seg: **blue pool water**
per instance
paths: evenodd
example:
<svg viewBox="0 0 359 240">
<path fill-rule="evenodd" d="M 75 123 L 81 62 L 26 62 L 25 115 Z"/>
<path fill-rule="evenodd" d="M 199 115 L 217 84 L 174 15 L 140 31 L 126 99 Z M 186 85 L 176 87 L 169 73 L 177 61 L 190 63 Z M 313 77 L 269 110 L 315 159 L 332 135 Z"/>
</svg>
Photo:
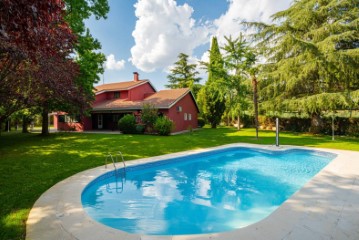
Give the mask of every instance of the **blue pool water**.
<svg viewBox="0 0 359 240">
<path fill-rule="evenodd" d="M 208 233 L 228 231 L 243 227 L 261 220 L 271 213 L 333 159 L 335 155 L 321 152 L 295 149 L 284 151 L 274 152 L 250 148 L 235 147 L 203 153 L 147 164 L 128 167 L 124 176 L 123 171 L 119 170 L 119 176 L 113 172 L 101 176 L 89 184 L 82 193 L 82 203 L 85 210 L 92 218 L 108 226 L 132 233 L 137 233 L 151 235 L 171 235 Z"/>
</svg>

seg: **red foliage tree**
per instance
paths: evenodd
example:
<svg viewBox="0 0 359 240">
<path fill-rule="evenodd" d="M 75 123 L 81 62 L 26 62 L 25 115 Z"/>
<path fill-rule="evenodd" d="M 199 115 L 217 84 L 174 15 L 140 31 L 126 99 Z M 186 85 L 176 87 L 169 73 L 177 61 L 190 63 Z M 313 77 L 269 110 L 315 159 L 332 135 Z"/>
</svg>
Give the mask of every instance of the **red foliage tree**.
<svg viewBox="0 0 359 240">
<path fill-rule="evenodd" d="M 43 120 L 46 125 L 47 117 L 47 112 L 59 105 L 70 107 L 76 107 L 82 109 L 86 106 L 86 100 L 83 96 L 81 86 L 78 86 L 74 80 L 79 72 L 78 66 L 70 57 L 72 53 L 76 39 L 68 25 L 64 20 L 64 2 L 61 0 L 48 0 L 44 1 L 34 0 L 0 0 L 0 83 L 1 87 L 0 94 L 0 121 L 7 117 L 13 112 L 22 108 L 32 106 L 41 106 L 44 117 Z M 43 125 L 43 134 L 47 134 L 47 127 Z"/>
</svg>

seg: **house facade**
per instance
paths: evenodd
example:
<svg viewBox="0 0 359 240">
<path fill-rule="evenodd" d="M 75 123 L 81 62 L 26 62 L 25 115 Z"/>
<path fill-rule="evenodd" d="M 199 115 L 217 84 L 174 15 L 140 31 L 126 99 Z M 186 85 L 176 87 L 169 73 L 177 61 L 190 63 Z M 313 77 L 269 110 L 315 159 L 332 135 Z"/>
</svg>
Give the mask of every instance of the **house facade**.
<svg viewBox="0 0 359 240">
<path fill-rule="evenodd" d="M 190 90 L 187 88 L 156 91 L 156 90 L 149 80 L 140 80 L 138 73 L 134 72 L 134 77 L 132 81 L 105 84 L 95 87 L 95 99 L 90 112 L 90 116 L 71 116 L 63 112 L 58 112 L 54 117 L 54 127 L 59 130 L 72 131 L 101 130 L 118 130 L 118 121 L 126 114 L 133 114 L 136 118 L 137 123 L 141 123 L 141 112 L 144 104 L 152 104 L 158 111 L 159 115 L 165 115 L 175 123 L 175 128 L 172 132 L 179 132 L 193 128 L 197 128 L 197 122 L 199 110 L 196 102 Z"/>
</svg>

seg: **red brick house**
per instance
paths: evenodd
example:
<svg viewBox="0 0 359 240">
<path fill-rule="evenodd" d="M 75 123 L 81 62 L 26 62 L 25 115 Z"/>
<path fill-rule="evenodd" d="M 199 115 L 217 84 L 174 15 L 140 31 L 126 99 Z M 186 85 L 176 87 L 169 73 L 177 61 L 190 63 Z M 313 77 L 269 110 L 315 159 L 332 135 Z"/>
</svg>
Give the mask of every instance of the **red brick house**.
<svg viewBox="0 0 359 240">
<path fill-rule="evenodd" d="M 119 119 L 126 114 L 135 114 L 137 122 L 141 122 L 141 111 L 144 103 L 148 103 L 152 104 L 158 110 L 160 115 L 165 115 L 175 123 L 175 128 L 172 132 L 178 132 L 186 130 L 190 128 L 197 128 L 197 121 L 199 110 L 196 102 L 191 92 L 188 88 L 163 90 L 157 92 L 149 80 L 139 80 L 138 73 L 134 73 L 134 77 L 133 81 L 105 84 L 95 87 L 95 99 L 89 116 L 85 117 L 78 117 L 70 116 L 62 112 L 58 112 L 54 117 L 54 124 L 56 129 L 61 130 L 72 130 L 76 131 L 97 130 L 114 130 L 118 129 L 117 124 Z"/>
</svg>

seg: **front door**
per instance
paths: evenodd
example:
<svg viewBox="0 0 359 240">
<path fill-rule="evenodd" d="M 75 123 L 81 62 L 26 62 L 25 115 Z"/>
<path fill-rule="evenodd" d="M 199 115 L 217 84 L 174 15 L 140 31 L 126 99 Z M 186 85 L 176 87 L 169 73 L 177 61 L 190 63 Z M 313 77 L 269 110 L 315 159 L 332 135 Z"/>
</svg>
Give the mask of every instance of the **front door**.
<svg viewBox="0 0 359 240">
<path fill-rule="evenodd" d="M 102 129 L 103 127 L 103 116 L 104 115 L 101 114 L 97 115 L 98 117 L 97 121 L 98 119 L 97 123 L 98 121 L 98 129 Z"/>
</svg>

